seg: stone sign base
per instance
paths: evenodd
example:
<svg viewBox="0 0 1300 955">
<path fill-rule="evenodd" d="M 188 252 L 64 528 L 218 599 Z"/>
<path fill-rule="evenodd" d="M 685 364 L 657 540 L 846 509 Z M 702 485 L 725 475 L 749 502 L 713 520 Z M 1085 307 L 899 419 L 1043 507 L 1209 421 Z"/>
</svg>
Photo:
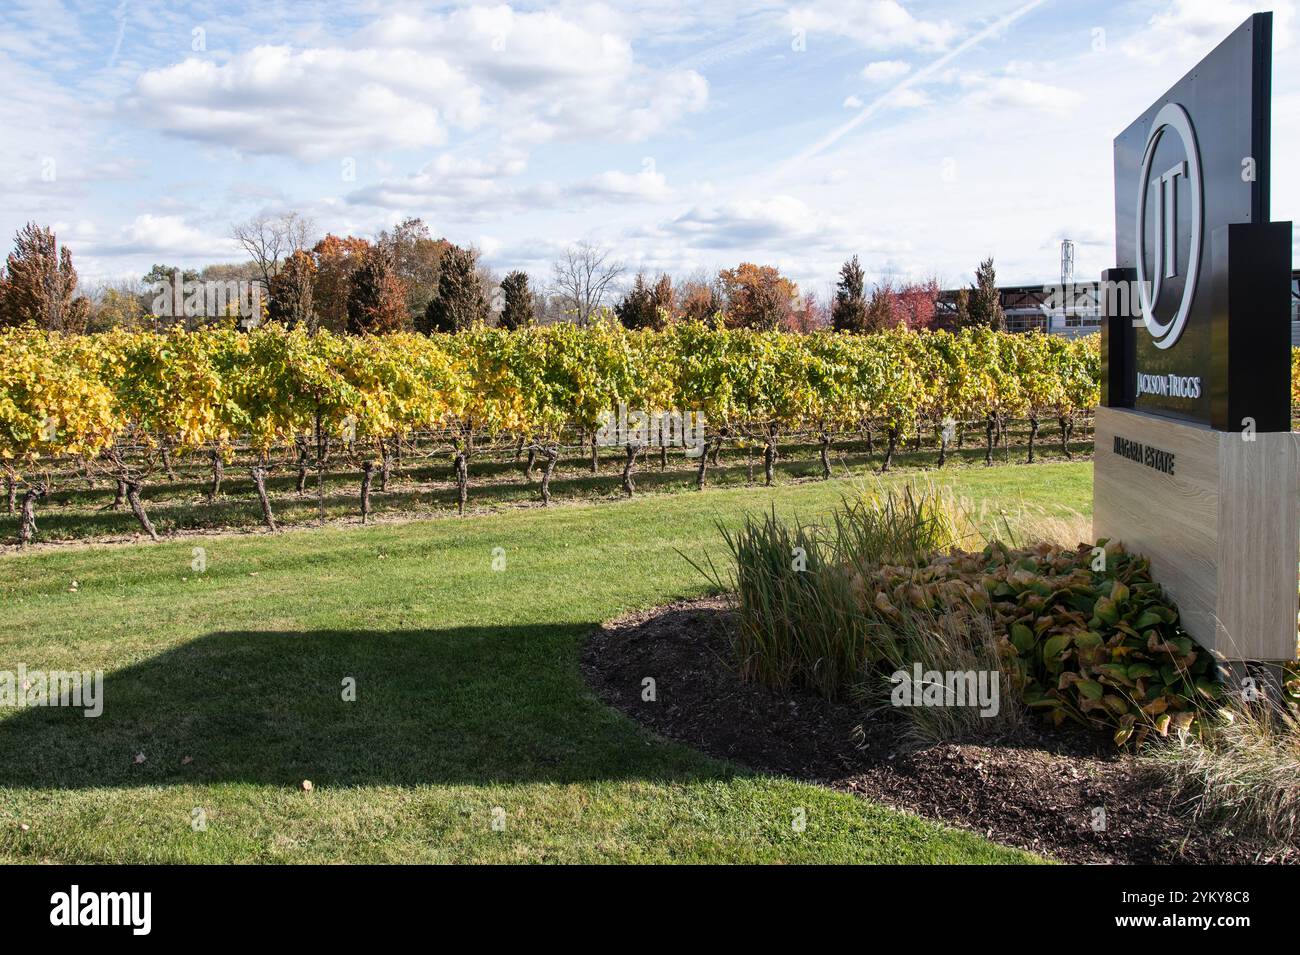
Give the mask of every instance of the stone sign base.
<svg viewBox="0 0 1300 955">
<path fill-rule="evenodd" d="M 1297 658 L 1297 562 L 1300 557 L 1300 433 L 1279 432 L 1245 435 L 1124 409 L 1101 407 L 1096 412 L 1093 535 L 1122 542 L 1127 549 L 1150 558 L 1153 575 L 1178 605 L 1182 624 L 1194 639 L 1227 660 L 1283 661 Z"/>
</svg>

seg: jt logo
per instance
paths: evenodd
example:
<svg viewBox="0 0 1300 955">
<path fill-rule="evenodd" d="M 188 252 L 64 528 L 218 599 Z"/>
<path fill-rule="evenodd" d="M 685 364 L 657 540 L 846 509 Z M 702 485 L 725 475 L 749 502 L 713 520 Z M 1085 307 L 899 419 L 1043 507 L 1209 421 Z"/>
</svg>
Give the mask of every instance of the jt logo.
<svg viewBox="0 0 1300 955">
<path fill-rule="evenodd" d="M 1153 119 L 1139 170 L 1136 216 L 1136 257 L 1137 287 L 1142 320 L 1156 347 L 1165 350 L 1177 342 L 1187 321 L 1198 282 L 1203 228 L 1203 206 L 1200 157 L 1195 134 L 1190 118 L 1181 106 L 1173 102 L 1164 104 Z M 1190 205 L 1190 237 L 1181 299 L 1175 314 L 1161 322 L 1154 312 L 1166 280 L 1180 275 L 1178 259 L 1178 191 L 1180 177 L 1186 182 Z M 1167 132 L 1179 138 L 1186 158 L 1153 177 L 1153 162 L 1158 144 Z M 1149 276 L 1146 267 L 1147 197 L 1154 188 L 1152 270 Z"/>
<path fill-rule="evenodd" d="M 1155 250 L 1153 303 L 1159 302 L 1162 279 L 1177 276 L 1177 178 L 1187 176 L 1187 161 L 1181 161 L 1157 178 L 1151 180 L 1151 186 L 1157 189 L 1155 200 L 1156 204 L 1157 227 L 1161 232 Z"/>
</svg>

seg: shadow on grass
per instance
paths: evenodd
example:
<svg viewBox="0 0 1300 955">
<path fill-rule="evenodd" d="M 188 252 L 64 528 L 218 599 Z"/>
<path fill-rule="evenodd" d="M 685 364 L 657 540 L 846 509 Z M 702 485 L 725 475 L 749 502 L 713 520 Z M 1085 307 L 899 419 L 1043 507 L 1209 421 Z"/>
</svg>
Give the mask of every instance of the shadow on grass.
<svg viewBox="0 0 1300 955">
<path fill-rule="evenodd" d="M 577 666 L 578 646 L 594 623 L 397 631 L 215 632 L 104 677 L 102 716 L 87 719 L 79 708 L 12 709 L 0 723 L 0 787 L 62 789 L 228 783 L 296 786 L 305 778 L 326 786 L 572 782 L 596 779 L 694 780 L 731 777 L 730 769 L 682 748 L 653 741 L 629 721 L 600 704 L 582 682 Z M 355 679 L 356 702 L 342 700 L 344 679 Z"/>
</svg>

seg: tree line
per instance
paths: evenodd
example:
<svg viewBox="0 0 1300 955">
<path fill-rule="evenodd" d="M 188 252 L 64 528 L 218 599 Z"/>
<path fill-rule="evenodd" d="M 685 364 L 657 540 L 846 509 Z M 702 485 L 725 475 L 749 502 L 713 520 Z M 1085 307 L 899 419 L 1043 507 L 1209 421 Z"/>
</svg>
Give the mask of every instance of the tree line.
<svg viewBox="0 0 1300 955">
<path fill-rule="evenodd" d="M 178 324 L 190 329 L 234 322 L 245 328 L 269 320 L 287 327 L 355 334 L 462 332 L 478 324 L 514 329 L 566 320 L 582 325 L 606 316 L 631 329 L 660 330 L 676 322 L 710 322 L 723 327 L 808 332 L 825 329 L 865 335 L 892 328 L 1005 328 L 992 258 L 980 263 L 972 285 L 959 291 L 950 308 L 941 309 L 938 280 L 899 282 L 884 276 L 869 289 L 857 255 L 845 262 L 825 303 L 772 266 L 745 262 L 712 275 L 701 271 L 685 278 L 637 273 L 628 280 L 626 267 L 605 248 L 587 243 L 570 246 L 553 262 L 549 282 L 538 282 L 519 269 L 499 276 L 483 264 L 477 249 L 434 237 L 423 220 L 409 217 L 371 240 L 350 235 L 317 237 L 313 222 L 295 213 L 257 216 L 232 228 L 232 237 L 248 257 L 241 263 L 210 265 L 196 271 L 157 263 L 138 281 L 107 283 L 88 294 L 79 288 L 72 257 L 50 229 L 30 222 L 19 231 L 0 277 L 0 326 L 32 325 L 50 331 L 77 333 L 123 328 L 160 330 Z M 206 284 L 242 283 L 256 287 L 257 314 L 237 316 L 230 308 L 190 307 L 185 290 Z"/>
</svg>

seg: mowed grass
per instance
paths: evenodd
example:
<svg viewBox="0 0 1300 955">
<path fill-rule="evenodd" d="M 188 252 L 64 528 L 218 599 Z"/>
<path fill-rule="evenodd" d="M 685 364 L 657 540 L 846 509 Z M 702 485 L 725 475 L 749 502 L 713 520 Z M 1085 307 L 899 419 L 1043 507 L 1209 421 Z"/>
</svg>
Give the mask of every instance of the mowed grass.
<svg viewBox="0 0 1300 955">
<path fill-rule="evenodd" d="M 227 463 L 220 496 L 209 503 L 210 469 L 204 456 L 187 456 L 177 460 L 175 481 L 157 472 L 144 481 L 141 500 L 160 534 L 262 529 L 263 518 L 249 473 L 250 460 L 245 454 Z M 38 543 L 143 538 L 142 528 L 127 506 L 114 507 L 115 483 L 99 475 L 91 488 L 84 477 L 55 472 L 51 493 L 37 504 Z M 273 461 L 266 484 L 275 519 L 283 528 L 318 524 L 321 505 L 328 523 L 359 523 L 361 472 L 356 466 L 335 458 L 323 478 L 319 499 L 316 472 L 310 472 L 303 495 L 296 492 L 296 468 Z M 455 513 L 458 493 L 449 453 L 424 452 L 408 456 L 393 470 L 387 490 L 380 490 L 377 475 L 370 502 L 377 520 L 445 517 Z M 517 460 L 511 447 L 479 448 L 469 466 L 468 509 L 477 513 L 537 505 L 540 499 L 540 464 L 530 480 L 524 474 L 526 459 Z M 558 462 L 550 488 L 556 502 L 589 502 L 623 498 L 621 475 L 625 457 L 622 448 L 601 448 L 597 474 L 590 473 L 588 454 L 569 447 Z M 637 495 L 694 491 L 698 465 L 675 448 L 662 458 L 654 448 L 639 456 L 634 476 Z M 708 467 L 707 481 L 710 488 L 737 488 L 763 482 L 762 447 L 725 446 L 718 466 Z M 774 473 L 778 483 L 821 478 L 819 445 L 789 440 L 782 442 Z M 837 477 L 881 467 L 885 447 L 878 435 L 870 452 L 862 439 L 840 440 L 832 447 L 831 463 Z M 983 468 L 985 452 L 978 433 L 970 432 L 963 449 L 951 449 L 945 469 Z M 893 462 L 897 469 L 934 469 L 938 449 L 927 445 L 916 451 L 909 440 L 900 447 Z M 994 461 L 1001 464 L 1026 460 L 1024 423 L 1012 422 L 1009 447 L 995 449 Z M 1055 426 L 1046 424 L 1035 453 L 1040 463 L 1066 461 Z M 0 508 L 0 553 L 16 545 L 20 518 Z M 1073 456 L 1092 455 L 1091 436 L 1082 432 L 1070 446 Z"/>
<path fill-rule="evenodd" d="M 753 774 L 655 738 L 593 698 L 577 670 L 580 648 L 594 625 L 620 613 L 702 593 L 705 585 L 678 552 L 721 555 L 715 521 L 735 523 L 746 509 L 766 508 L 812 516 L 860 486 L 850 480 L 761 489 L 721 490 L 415 523 L 309 530 L 282 535 L 190 537 L 157 545 L 92 546 L 0 557 L 0 669 L 104 670 L 104 713 L 97 720 L 63 708 L 0 709 L 0 862 L 1018 862 L 1028 857 L 981 839 L 813 786 Z M 1089 512 L 1092 466 L 1084 463 L 970 469 L 942 478 L 970 501 L 998 502 L 1021 527 L 1043 515 Z M 196 547 L 205 548 L 206 570 L 192 570 Z M 348 678 L 355 680 L 356 702 L 341 699 Z M 660 700 L 671 701 L 672 686 L 659 683 Z"/>
</svg>

